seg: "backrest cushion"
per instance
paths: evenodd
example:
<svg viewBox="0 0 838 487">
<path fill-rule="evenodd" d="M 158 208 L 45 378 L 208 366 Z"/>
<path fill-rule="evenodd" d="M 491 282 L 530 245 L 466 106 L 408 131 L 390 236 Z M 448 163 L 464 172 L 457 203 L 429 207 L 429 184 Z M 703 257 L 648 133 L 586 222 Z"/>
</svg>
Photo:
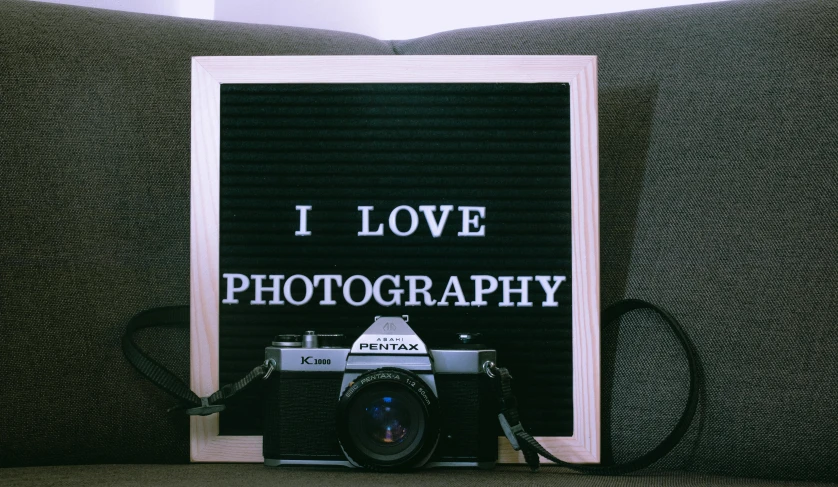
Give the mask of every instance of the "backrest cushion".
<svg viewBox="0 0 838 487">
<path fill-rule="evenodd" d="M 545 55 L 597 54 L 599 71 L 601 247 L 602 305 L 626 296 L 647 299 L 673 312 L 683 323 L 701 353 L 708 381 L 700 416 L 685 441 L 656 468 L 697 470 L 758 477 L 837 478 L 838 416 L 833 411 L 838 399 L 838 337 L 835 332 L 838 298 L 838 37 L 838 3 L 814 0 L 725 2 L 589 17 L 525 23 L 448 32 L 393 44 L 398 54 Z M 611 421 L 615 457 L 623 460 L 648 450 L 673 427 L 686 398 L 685 361 L 663 324 L 641 313 L 603 336 L 603 413 Z"/>
</svg>

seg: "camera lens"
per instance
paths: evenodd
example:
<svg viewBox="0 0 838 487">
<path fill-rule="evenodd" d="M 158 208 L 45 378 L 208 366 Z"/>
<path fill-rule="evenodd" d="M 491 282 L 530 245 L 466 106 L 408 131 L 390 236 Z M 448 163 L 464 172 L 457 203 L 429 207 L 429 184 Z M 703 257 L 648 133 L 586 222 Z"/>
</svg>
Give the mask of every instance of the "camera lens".
<svg viewBox="0 0 838 487">
<path fill-rule="evenodd" d="M 359 464 L 369 467 L 390 467 L 408 468 L 422 465 L 434 450 L 439 437 L 436 398 L 426 384 L 414 374 L 400 369 L 380 369 L 360 376 L 344 393 L 339 406 L 338 431 L 341 444 L 348 455 Z"/>
<path fill-rule="evenodd" d="M 357 445 L 370 457 L 379 460 L 394 460 L 406 456 L 420 444 L 423 432 L 424 420 L 420 406 L 417 400 L 399 391 L 380 389 L 365 391 L 354 401 L 350 415 L 350 431 Z"/>
<path fill-rule="evenodd" d="M 417 418 L 409 414 L 399 398 L 388 395 L 383 397 L 376 398 L 364 408 L 363 420 L 363 428 L 376 443 L 383 445 L 393 445 L 401 443 L 409 435 L 411 426 Z"/>
</svg>

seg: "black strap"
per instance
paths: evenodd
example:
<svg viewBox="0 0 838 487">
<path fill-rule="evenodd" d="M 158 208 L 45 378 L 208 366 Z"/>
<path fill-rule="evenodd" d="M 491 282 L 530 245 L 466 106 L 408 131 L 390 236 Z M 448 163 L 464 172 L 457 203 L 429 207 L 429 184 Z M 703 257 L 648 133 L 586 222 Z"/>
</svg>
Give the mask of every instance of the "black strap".
<svg viewBox="0 0 838 487">
<path fill-rule="evenodd" d="M 234 383 L 226 385 L 209 397 L 199 397 L 183 381 L 145 353 L 136 343 L 133 338 L 134 333 L 142 329 L 152 327 L 184 328 L 189 329 L 190 323 L 189 306 L 178 306 L 157 308 L 141 312 L 130 319 L 122 339 L 122 350 L 128 362 L 153 383 L 168 393 L 181 401 L 181 407 L 174 409 L 183 409 L 187 415 L 207 415 L 222 411 L 225 407 L 223 403 L 254 380 L 269 375 L 273 369 L 273 364 L 267 361 L 256 367 L 242 379 Z"/>
<path fill-rule="evenodd" d="M 522 451 L 526 461 L 533 471 L 537 471 L 540 462 L 539 455 L 561 466 L 587 473 L 606 475 L 619 475 L 644 468 L 652 464 L 664 456 L 676 446 L 689 428 L 697 408 L 700 394 L 700 363 L 697 351 L 684 330 L 672 315 L 650 303 L 635 299 L 626 299 L 613 304 L 604 311 L 601 326 L 605 327 L 624 314 L 639 309 L 647 309 L 657 312 L 667 322 L 682 346 L 687 357 L 690 379 L 690 388 L 687 402 L 680 418 L 675 427 L 660 444 L 647 453 L 631 461 L 619 464 L 582 465 L 567 463 L 555 457 L 540 445 L 521 425 L 517 409 L 517 401 L 512 393 L 511 386 L 512 377 L 507 369 L 490 365 L 488 373 L 493 377 L 500 404 L 499 419 L 505 434 L 512 444 L 514 449 Z"/>
</svg>

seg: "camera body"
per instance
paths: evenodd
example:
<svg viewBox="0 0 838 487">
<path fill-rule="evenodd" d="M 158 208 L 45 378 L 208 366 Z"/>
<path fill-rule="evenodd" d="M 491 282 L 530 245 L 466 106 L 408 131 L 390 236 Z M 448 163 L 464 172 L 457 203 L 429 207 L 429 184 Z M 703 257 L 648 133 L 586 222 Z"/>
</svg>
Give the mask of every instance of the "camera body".
<svg viewBox="0 0 838 487">
<path fill-rule="evenodd" d="M 496 361 L 496 351 L 474 343 L 471 335 L 459 334 L 460 341 L 449 347 L 430 350 L 409 326 L 406 317 L 379 317 L 348 349 L 339 335 L 319 335 L 308 331 L 304 336 L 281 335 L 266 349 L 265 358 L 276 367 L 266 382 L 263 454 L 267 466 L 306 465 L 331 465 L 385 469 L 406 469 L 437 466 L 491 468 L 497 460 L 498 434 L 497 401 L 490 378 L 484 371 L 484 363 Z"/>
</svg>

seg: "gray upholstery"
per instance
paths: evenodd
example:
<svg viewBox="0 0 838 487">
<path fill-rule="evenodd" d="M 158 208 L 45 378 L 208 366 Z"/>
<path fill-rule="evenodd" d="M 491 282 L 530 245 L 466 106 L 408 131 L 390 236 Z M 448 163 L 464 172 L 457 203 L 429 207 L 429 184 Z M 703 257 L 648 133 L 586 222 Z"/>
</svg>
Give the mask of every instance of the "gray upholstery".
<svg viewBox="0 0 838 487">
<path fill-rule="evenodd" d="M 835 332 L 838 296 L 838 7 L 835 2 L 805 0 L 727 2 L 584 18 L 525 23 L 450 32 L 393 44 L 399 54 L 597 54 L 600 96 L 600 154 L 602 302 L 606 304 L 624 296 L 648 299 L 673 312 L 687 329 L 701 353 L 707 376 L 707 391 L 701 419 L 682 446 L 657 466 L 755 476 L 838 478 L 838 420 L 838 339 Z M 673 365 L 682 364 L 673 341 L 647 321 L 645 326 L 626 326 L 619 335 L 605 333 L 603 362 L 607 368 L 616 345 L 618 349 L 613 382 L 605 380 L 613 410 L 614 448 L 618 458 L 638 452 L 671 427 L 684 396 L 683 376 Z"/>
<path fill-rule="evenodd" d="M 521 467 L 503 467 L 492 471 L 435 469 L 412 474 L 383 473 L 313 468 L 278 470 L 259 465 L 235 464 L 196 465 L 103 465 L 0 469 L 0 484 L 7 486 L 50 486 L 57 485 L 69 487 L 127 486 L 193 487 L 203 485 L 292 486 L 309 485 L 327 485 L 331 487 L 355 487 L 361 485 L 402 485 L 480 487 L 496 485 L 510 486 L 549 485 L 567 487 L 653 487 L 662 486 L 685 487 L 713 485 L 724 486 L 766 486 L 801 487 L 835 485 L 808 481 L 785 481 L 723 477 L 696 473 L 673 472 L 615 477 L 593 476 L 568 473 L 556 468 L 543 468 L 536 475 Z"/>
<path fill-rule="evenodd" d="M 0 342 L 8 348 L 0 354 L 3 385 L 0 389 L 0 465 L 136 462 L 188 462 L 188 419 L 165 414 L 174 402 L 138 375 L 124 360 L 118 343 L 126 320 L 141 309 L 189 302 L 190 57 L 201 55 L 236 55 L 393 54 L 388 43 L 346 33 L 200 21 L 38 3 L 0 1 L 0 227 Z M 156 348 L 185 377 L 188 373 L 188 335 L 162 332 L 145 339 L 158 339 Z"/>
<path fill-rule="evenodd" d="M 3 386 L 0 390 L 0 466 L 143 462 L 188 462 L 188 421 L 164 412 L 173 402 L 142 379 L 123 361 L 118 343 L 124 321 L 141 308 L 188 303 L 189 251 L 189 57 L 195 55 L 383 54 L 591 54 L 599 55 L 602 272 L 604 305 L 627 295 L 661 304 L 680 318 L 702 354 L 708 385 L 698 420 L 678 449 L 654 468 L 755 477 L 838 480 L 837 450 L 838 344 L 834 329 L 838 312 L 838 123 L 838 7 L 825 1 L 742 1 L 456 31 L 408 41 L 388 42 L 337 32 L 199 21 L 0 0 L 0 334 Z M 655 319 L 641 313 L 603 335 L 603 411 L 612 426 L 615 457 L 622 460 L 651 447 L 674 423 L 686 392 L 684 363 L 673 340 Z M 136 483 L 192 483 L 192 479 L 270 481 L 274 475 L 260 466 L 92 467 L 0 470 L 0 481 Z M 720 477 L 685 476 L 612 479 L 573 477 L 544 472 L 538 481 L 603 485 L 626 483 L 733 483 Z M 187 374 L 187 335 L 162 333 L 144 339 L 156 342 L 170 367 Z M 323 482 L 358 482 L 367 474 L 323 473 Z M 484 473 L 459 473 L 464 485 L 485 481 Z M 451 478 L 430 471 L 417 479 L 440 484 Z M 316 477 L 298 472 L 286 474 L 303 482 Z"/>
</svg>

